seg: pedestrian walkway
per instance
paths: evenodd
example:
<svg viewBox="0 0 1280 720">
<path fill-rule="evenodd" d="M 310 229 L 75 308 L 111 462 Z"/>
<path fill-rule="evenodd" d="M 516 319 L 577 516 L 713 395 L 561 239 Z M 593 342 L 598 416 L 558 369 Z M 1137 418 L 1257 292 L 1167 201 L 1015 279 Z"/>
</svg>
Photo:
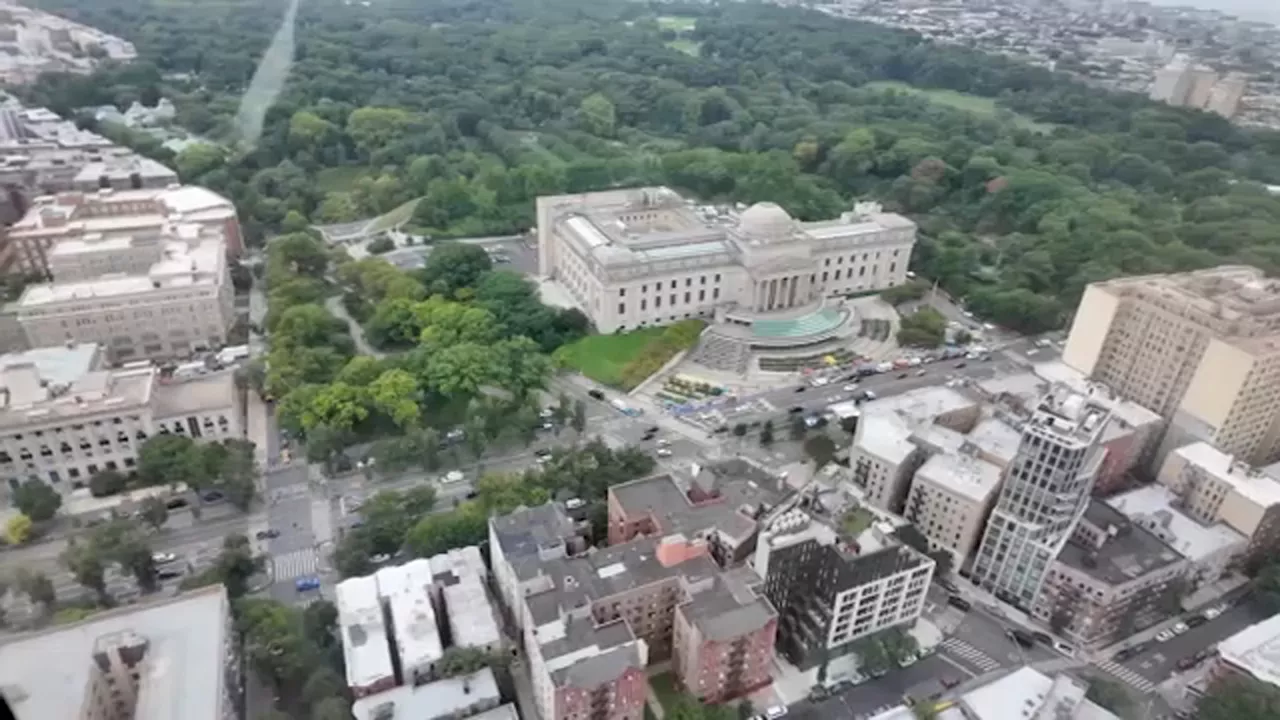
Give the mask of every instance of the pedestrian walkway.
<svg viewBox="0 0 1280 720">
<path fill-rule="evenodd" d="M 272 557 L 272 568 L 273 578 L 277 581 L 283 581 L 315 575 L 319 566 L 319 559 L 316 552 L 313 548 L 305 548 L 277 555 Z"/>
<path fill-rule="evenodd" d="M 1097 667 L 1127 684 L 1144 694 L 1153 692 L 1156 688 L 1156 684 L 1146 679 L 1136 672 L 1111 660 L 1104 660 L 1096 663 Z"/>
<path fill-rule="evenodd" d="M 982 651 L 963 641 L 956 638 L 948 638 L 941 643 L 941 647 L 948 653 L 966 661 L 977 668 L 983 673 L 991 672 L 1000 668 L 1001 664 Z"/>
</svg>

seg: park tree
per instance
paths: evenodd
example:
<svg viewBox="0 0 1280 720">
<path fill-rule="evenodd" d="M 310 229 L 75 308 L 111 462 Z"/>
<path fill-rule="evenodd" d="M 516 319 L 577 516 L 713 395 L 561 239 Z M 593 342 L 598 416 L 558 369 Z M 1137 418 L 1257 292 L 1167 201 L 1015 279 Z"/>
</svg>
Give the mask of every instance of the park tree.
<svg viewBox="0 0 1280 720">
<path fill-rule="evenodd" d="M 14 588 L 26 595 L 32 604 L 39 606 L 46 615 L 51 612 L 56 601 L 56 593 L 54 585 L 48 576 L 40 572 L 30 570 L 26 568 L 19 568 L 14 576 L 13 583 Z"/>
<path fill-rule="evenodd" d="M 808 427 L 804 418 L 797 414 L 791 421 L 789 427 L 789 436 L 791 440 L 796 441 L 802 440 L 807 433 Z"/>
<path fill-rule="evenodd" d="M 837 449 L 834 441 L 825 432 L 808 437 L 804 442 L 803 448 L 806 454 L 815 464 L 816 468 L 821 469 L 833 461 Z"/>
<path fill-rule="evenodd" d="M 1112 680 L 1096 676 L 1088 678 L 1088 688 L 1086 694 L 1086 698 L 1121 718 L 1129 718 L 1134 708 L 1131 696 L 1121 684 Z"/>
<path fill-rule="evenodd" d="M 15 507 L 32 521 L 37 523 L 49 520 L 54 516 L 62 504 L 62 496 L 47 484 L 35 479 L 29 479 L 21 484 L 12 494 L 12 501 Z"/>
<path fill-rule="evenodd" d="M 148 497 L 143 502 L 140 511 L 140 518 L 153 528 L 158 530 L 167 522 L 169 515 L 167 504 L 162 498 L 156 497 Z"/>
<path fill-rule="evenodd" d="M 1227 678 L 1215 683 L 1208 693 L 1198 701 L 1196 708 L 1196 720 L 1269 720 L 1280 716 L 1280 692 L 1259 682 L 1238 678 Z"/>
<path fill-rule="evenodd" d="M 18 513 L 9 518 L 5 525 L 4 534 L 5 541 L 11 545 L 19 545 L 23 544 L 29 540 L 32 534 L 33 524 L 32 520 L 26 514 Z"/>
<path fill-rule="evenodd" d="M 481 276 L 492 268 L 492 261 L 482 246 L 458 243 L 442 243 L 435 246 L 425 265 L 418 273 L 419 279 L 429 292 L 453 298 L 459 289 L 475 287 Z"/>
<path fill-rule="evenodd" d="M 89 482 L 89 489 L 93 497 L 104 497 L 117 494 L 124 491 L 127 487 L 128 479 L 124 474 L 113 470 L 101 470 L 91 476 Z"/>
<path fill-rule="evenodd" d="M 202 478 L 204 474 L 200 459 L 194 448 L 195 444 L 191 438 L 175 434 L 158 434 L 146 440 L 138 451 L 137 474 L 141 483 L 148 486 L 185 483 L 197 478 Z"/>
<path fill-rule="evenodd" d="M 74 537 L 60 555 L 60 562 L 72 575 L 77 583 L 94 592 L 99 602 L 104 604 L 108 600 L 105 576 L 106 565 L 100 551 L 93 543 L 76 542 Z"/>
<path fill-rule="evenodd" d="M 573 430 L 580 435 L 585 431 L 587 422 L 587 414 L 586 405 L 583 400 L 579 399 L 574 402 L 570 423 Z"/>
</svg>

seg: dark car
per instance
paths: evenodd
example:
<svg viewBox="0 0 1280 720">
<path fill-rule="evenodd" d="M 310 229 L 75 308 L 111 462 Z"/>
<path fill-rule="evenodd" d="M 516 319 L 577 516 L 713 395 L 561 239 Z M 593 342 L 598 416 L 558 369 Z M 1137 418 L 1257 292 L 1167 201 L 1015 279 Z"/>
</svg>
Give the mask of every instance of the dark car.
<svg viewBox="0 0 1280 720">
<path fill-rule="evenodd" d="M 601 391 L 596 389 L 592 389 L 588 391 L 588 395 L 593 398 L 597 400 L 603 401 L 606 399 L 605 394 Z"/>
<path fill-rule="evenodd" d="M 172 498 L 166 502 L 166 507 L 171 510 L 180 509 L 188 506 L 187 500 L 180 498 Z"/>
<path fill-rule="evenodd" d="M 256 539 L 262 540 L 279 537 L 280 534 L 278 530 L 272 529 L 258 531 L 255 535 Z"/>
<path fill-rule="evenodd" d="M 474 490 L 470 490 L 465 494 L 465 498 L 469 500 L 474 499 L 478 496 L 478 492 Z"/>
<path fill-rule="evenodd" d="M 967 612 L 972 609 L 972 604 L 968 601 L 958 596 L 953 595 L 948 597 L 947 603 L 952 606 Z"/>
<path fill-rule="evenodd" d="M 183 574 L 181 570 L 177 569 L 165 569 L 157 571 L 156 576 L 158 580 L 168 580 L 180 578 Z"/>
<path fill-rule="evenodd" d="M 206 502 L 211 503 L 221 501 L 224 497 L 223 493 L 216 491 L 209 491 L 202 494 L 202 499 Z"/>
<path fill-rule="evenodd" d="M 951 581 L 945 578 L 935 578 L 938 585 L 949 592 L 954 593 L 958 591 L 958 587 Z"/>
<path fill-rule="evenodd" d="M 805 411 L 804 407 L 800 406 L 793 406 L 787 411 L 791 414 L 799 414 Z"/>
<path fill-rule="evenodd" d="M 904 372 L 897 375 L 897 379 L 905 379 L 909 377 L 909 373 L 908 372 Z"/>
<path fill-rule="evenodd" d="M 1184 657 L 1178 660 L 1175 665 L 1178 670 L 1187 670 L 1196 666 L 1202 659 L 1197 655 L 1192 655 L 1190 656 Z"/>
<path fill-rule="evenodd" d="M 955 687 L 960 684 L 960 679 L 954 676 L 943 676 L 940 680 L 940 682 L 944 688 L 950 689 Z"/>
<path fill-rule="evenodd" d="M 654 435 L 660 432 L 660 426 L 652 426 L 645 430 L 646 434 Z"/>
<path fill-rule="evenodd" d="M 1029 632 L 1015 628 L 1007 630 L 1007 635 L 1017 644 L 1024 648 L 1032 648 L 1035 644 L 1035 639 Z"/>
<path fill-rule="evenodd" d="M 1034 639 L 1041 644 L 1049 646 L 1052 646 L 1053 640 L 1051 636 L 1046 633 L 1038 631 L 1033 631 L 1031 634 Z"/>
<path fill-rule="evenodd" d="M 966 362 L 962 362 L 955 365 L 955 369 L 963 369 L 967 367 L 967 363 Z"/>
<path fill-rule="evenodd" d="M 1132 648 L 1124 648 L 1114 654 L 1112 658 L 1113 661 L 1119 663 L 1127 660 L 1135 655 Z"/>
<path fill-rule="evenodd" d="M 1195 615 L 1187 618 L 1185 621 L 1188 626 L 1193 628 L 1205 624 L 1209 620 L 1202 615 Z"/>
<path fill-rule="evenodd" d="M 807 390 L 807 386 L 801 386 L 797 387 L 794 392 L 798 393 L 802 393 L 806 391 Z"/>
</svg>

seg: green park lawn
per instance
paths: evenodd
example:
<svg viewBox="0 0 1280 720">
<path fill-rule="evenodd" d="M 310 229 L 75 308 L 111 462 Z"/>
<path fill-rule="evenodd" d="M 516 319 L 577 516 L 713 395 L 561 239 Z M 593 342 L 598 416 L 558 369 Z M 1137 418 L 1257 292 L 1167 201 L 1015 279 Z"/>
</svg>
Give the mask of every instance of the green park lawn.
<svg viewBox="0 0 1280 720">
<path fill-rule="evenodd" d="M 664 328 L 654 327 L 641 329 L 622 334 L 594 335 L 583 338 L 558 350 L 556 356 L 567 366 L 600 383 L 616 387 L 622 384 L 622 370 L 645 349 L 650 342 L 662 335 Z"/>
<path fill-rule="evenodd" d="M 999 109 L 994 99 L 950 90 L 919 88 L 909 84 L 897 81 L 874 81 L 864 84 L 865 88 L 878 91 L 891 90 L 924 97 L 932 102 L 963 111 L 985 116 L 994 116 Z M 1019 126 L 1039 132 L 1050 132 L 1052 125 L 1037 122 L 1027 117 L 1014 113 L 1015 121 Z"/>
<path fill-rule="evenodd" d="M 660 16 L 656 18 L 657 23 L 662 30 L 671 30 L 677 32 L 685 32 L 693 30 L 696 26 L 696 18 L 681 16 Z"/>
</svg>

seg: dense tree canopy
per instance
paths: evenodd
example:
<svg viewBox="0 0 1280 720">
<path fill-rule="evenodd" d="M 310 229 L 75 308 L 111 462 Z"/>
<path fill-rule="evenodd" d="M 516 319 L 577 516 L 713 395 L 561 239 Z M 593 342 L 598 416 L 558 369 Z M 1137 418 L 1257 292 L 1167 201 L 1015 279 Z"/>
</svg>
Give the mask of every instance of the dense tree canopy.
<svg viewBox="0 0 1280 720">
<path fill-rule="evenodd" d="M 1060 323 L 1088 282 L 1115 275 L 1185 269 L 1238 260 L 1280 271 L 1280 203 L 1259 182 L 1280 183 L 1280 133 L 1247 131 L 1204 112 L 1159 106 L 1136 95 L 1105 92 L 1048 71 L 961 47 L 937 45 L 913 33 L 837 19 L 811 11 L 754 4 L 690 5 L 577 0 L 350 4 L 321 0 L 300 9 L 297 60 L 255 150 L 231 153 L 194 145 L 175 159 L 184 179 L 209 185 L 234 197 L 252 238 L 304 220 L 339 221 L 377 214 L 419 197 L 410 223 L 431 237 L 520 232 L 534 225 L 533 197 L 660 181 L 707 199 L 775 200 L 802 219 L 830 216 L 870 196 L 917 219 L 923 231 L 912 268 L 966 300 L 973 311 L 1018 330 L 1036 330 Z M 283 11 L 284 2 L 161 3 L 130 0 L 37 0 L 36 5 L 131 38 L 142 60 L 84 77 L 54 76 L 27 88 L 28 97 L 65 113 L 86 105 L 176 97 L 180 124 L 219 140 L 233 137 L 236 102 Z M 968 93 L 996 103 L 987 113 L 961 111 L 894 88 L 893 82 Z M 307 271 L 292 285 L 275 289 L 302 303 L 314 302 L 318 274 Z M 305 352 L 311 378 L 341 364 L 341 358 L 310 346 Z M 680 15 L 697 23 L 677 44 L 657 16 Z M 429 278 L 428 291 L 449 294 L 469 278 Z M 163 158 L 169 152 L 135 132 L 126 141 Z"/>
</svg>

